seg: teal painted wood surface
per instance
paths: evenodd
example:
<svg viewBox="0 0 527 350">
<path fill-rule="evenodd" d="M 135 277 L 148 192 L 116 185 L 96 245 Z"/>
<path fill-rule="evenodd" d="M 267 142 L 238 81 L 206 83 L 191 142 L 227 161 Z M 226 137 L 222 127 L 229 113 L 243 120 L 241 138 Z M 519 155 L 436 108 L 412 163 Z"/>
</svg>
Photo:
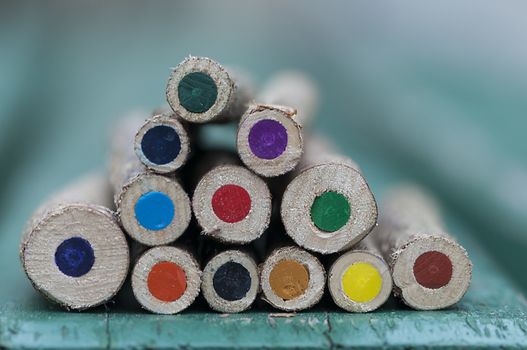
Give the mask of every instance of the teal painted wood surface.
<svg viewBox="0 0 527 350">
<path fill-rule="evenodd" d="M 519 183 L 525 176 L 527 144 L 524 140 L 527 83 L 527 53 L 521 50 L 526 32 L 525 5 L 486 1 L 462 5 L 454 1 L 443 4 L 376 5 L 369 1 L 345 2 L 337 6 L 293 1 L 271 7 L 264 3 L 224 2 L 172 2 L 150 7 L 139 1 L 72 3 L 64 1 L 39 2 L 0 2 L 0 267 L 0 348 L 146 348 L 159 347 L 204 348 L 217 347 L 258 348 L 263 346 L 320 348 L 327 347 L 459 347 L 527 347 L 527 306 L 516 284 L 527 286 L 524 261 L 527 232 L 525 187 L 498 187 Z M 178 316 L 158 316 L 113 305 L 82 313 L 68 313 L 44 301 L 24 278 L 18 259 L 18 239 L 25 220 L 45 196 L 79 174 L 105 164 L 106 131 L 113 119 L 135 107 L 155 108 L 163 102 L 168 69 L 189 54 L 210 56 L 226 64 L 239 64 L 253 73 L 260 82 L 276 69 L 294 67 L 308 70 L 321 84 L 323 106 L 316 127 L 335 138 L 338 145 L 361 164 L 376 195 L 381 196 L 386 187 L 402 179 L 425 183 L 443 202 L 451 231 L 460 237 L 474 261 L 474 281 L 464 300 L 452 309 L 435 312 L 414 312 L 394 301 L 375 313 L 363 315 L 347 314 L 331 309 L 319 309 L 290 318 L 272 317 L 266 312 L 253 312 L 225 317 L 194 308 Z M 225 141 L 224 130 L 210 130 L 214 140 Z M 504 168 L 511 177 L 501 177 Z M 460 21 L 443 22 L 450 17 Z"/>
</svg>

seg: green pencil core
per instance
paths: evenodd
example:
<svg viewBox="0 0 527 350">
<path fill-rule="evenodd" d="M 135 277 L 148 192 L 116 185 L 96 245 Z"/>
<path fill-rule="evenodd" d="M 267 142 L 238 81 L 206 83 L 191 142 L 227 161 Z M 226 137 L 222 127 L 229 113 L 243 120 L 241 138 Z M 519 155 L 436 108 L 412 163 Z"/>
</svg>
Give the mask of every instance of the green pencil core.
<svg viewBox="0 0 527 350">
<path fill-rule="evenodd" d="M 323 231 L 330 232 L 335 232 L 344 226 L 348 221 L 351 215 L 351 211 L 349 203 L 345 196 L 339 193 L 332 191 L 327 191 L 316 198 L 311 207 L 311 218 L 316 227 Z"/>
<path fill-rule="evenodd" d="M 216 102 L 218 91 L 216 84 L 210 76 L 201 72 L 192 72 L 182 78 L 178 86 L 178 94 L 179 100 L 182 106 L 189 111 L 195 113 L 203 113 L 209 110 L 214 104 Z"/>
</svg>

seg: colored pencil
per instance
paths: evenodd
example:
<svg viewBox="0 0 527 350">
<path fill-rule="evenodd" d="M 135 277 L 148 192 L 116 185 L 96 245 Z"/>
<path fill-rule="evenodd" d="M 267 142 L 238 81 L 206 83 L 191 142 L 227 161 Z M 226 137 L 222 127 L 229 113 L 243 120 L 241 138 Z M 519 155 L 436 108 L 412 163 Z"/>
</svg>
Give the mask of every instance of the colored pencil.
<svg viewBox="0 0 527 350">
<path fill-rule="evenodd" d="M 247 107 L 248 103 L 253 97 L 252 87 L 248 79 L 237 71 L 233 70 L 228 71 L 218 63 L 210 58 L 190 56 L 181 62 L 172 72 L 169 78 L 166 90 L 167 101 L 174 112 L 189 122 L 196 123 L 219 122 L 239 119 Z"/>
<path fill-rule="evenodd" d="M 260 237 L 269 225 L 272 206 L 270 192 L 265 182 L 249 170 L 236 164 L 231 157 L 213 155 L 209 154 L 200 160 L 200 165 L 203 176 L 195 176 L 201 179 L 195 188 L 192 200 L 193 211 L 204 235 L 225 243 L 240 244 L 246 244 Z"/>
<path fill-rule="evenodd" d="M 306 151 L 299 166 L 292 174 L 292 179 L 283 194 L 281 205 L 281 217 L 287 233 L 299 246 L 312 251 L 324 254 L 334 253 L 350 248 L 366 236 L 376 225 L 378 212 L 376 202 L 367 182 L 356 164 L 349 158 L 338 154 L 324 141 L 313 136 L 306 141 Z"/>
<path fill-rule="evenodd" d="M 151 248 L 142 254 L 135 264 L 132 272 L 131 279 L 132 290 L 135 297 L 142 307 L 154 313 L 165 314 L 175 314 L 181 312 L 192 304 L 200 292 L 201 272 L 199 265 L 191 253 L 182 248 L 170 246 L 160 246 Z"/>
<path fill-rule="evenodd" d="M 129 269 L 129 252 L 126 238 L 119 225 L 114 212 L 109 209 L 111 205 L 111 189 L 102 175 L 89 175 L 66 187 L 46 201 L 31 217 L 24 232 L 21 244 L 20 256 L 24 270 L 35 289 L 51 300 L 68 309 L 80 310 L 103 304 L 112 298 L 121 288 Z"/>
<path fill-rule="evenodd" d="M 315 256 L 302 249 L 295 246 L 288 246 L 274 249 L 264 262 L 261 268 L 261 287 L 265 301 L 275 308 L 287 311 L 298 311 L 310 308 L 319 302 L 323 295 L 325 287 L 326 274 L 323 266 Z"/>
<path fill-rule="evenodd" d="M 302 126 L 311 119 L 316 108 L 318 92 L 314 83 L 302 73 L 293 71 L 285 71 L 279 73 L 269 81 L 258 99 L 258 104 L 252 104 L 242 117 L 238 126 L 237 141 L 237 148 L 239 156 L 246 166 L 258 174 L 265 177 L 272 177 L 284 174 L 294 169 L 300 160 L 303 150 Z"/>
<path fill-rule="evenodd" d="M 446 308 L 458 302 L 466 292 L 470 284 L 472 272 L 472 264 L 465 249 L 452 238 L 446 231 L 442 223 L 439 211 L 433 199 L 417 187 L 409 186 L 402 186 L 392 190 L 383 204 L 383 209 L 379 227 L 371 235 L 378 241 L 382 251 L 392 270 L 395 294 L 401 298 L 410 307 L 421 310 L 430 310 Z"/>
<path fill-rule="evenodd" d="M 139 159 L 148 169 L 161 174 L 172 173 L 184 165 L 188 158 L 190 151 L 190 146 L 189 133 L 186 126 L 182 123 L 174 113 L 161 113 L 149 118 L 139 129 L 135 137 L 135 151 Z"/>
<path fill-rule="evenodd" d="M 353 248 L 339 256 L 333 263 L 328 271 L 328 287 L 331 296 L 336 305 L 347 311 L 354 312 L 370 312 L 382 306 L 388 299 L 392 291 L 392 279 L 389 267 L 382 255 L 371 238 L 366 237 Z"/>
<path fill-rule="evenodd" d="M 203 295 L 210 307 L 215 311 L 227 313 L 234 313 L 241 312 L 248 309 L 252 305 L 256 298 L 259 288 L 259 276 L 258 267 L 252 255 L 237 249 L 231 249 L 222 252 L 212 257 L 208 262 L 203 270 L 201 287 Z"/>
</svg>

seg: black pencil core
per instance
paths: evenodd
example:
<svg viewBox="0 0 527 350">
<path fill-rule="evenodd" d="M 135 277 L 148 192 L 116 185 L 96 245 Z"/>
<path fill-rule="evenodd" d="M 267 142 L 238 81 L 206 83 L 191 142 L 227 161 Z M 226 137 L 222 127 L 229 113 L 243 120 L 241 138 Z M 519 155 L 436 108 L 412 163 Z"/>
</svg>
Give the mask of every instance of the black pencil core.
<svg viewBox="0 0 527 350">
<path fill-rule="evenodd" d="M 251 286 L 251 278 L 247 269 L 239 263 L 229 261 L 218 268 L 213 277 L 213 286 L 218 296 L 228 301 L 234 301 L 239 300 L 245 297 Z"/>
</svg>

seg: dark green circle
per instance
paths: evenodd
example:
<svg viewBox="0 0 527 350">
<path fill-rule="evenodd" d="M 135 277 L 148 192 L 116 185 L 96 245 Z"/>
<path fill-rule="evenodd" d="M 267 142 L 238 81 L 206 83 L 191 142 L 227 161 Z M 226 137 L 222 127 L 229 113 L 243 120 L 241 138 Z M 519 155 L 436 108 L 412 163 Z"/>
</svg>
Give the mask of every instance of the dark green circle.
<svg viewBox="0 0 527 350">
<path fill-rule="evenodd" d="M 316 198 L 311 207 L 311 218 L 316 227 L 325 232 L 335 232 L 344 226 L 349 220 L 351 213 L 351 209 L 347 198 L 343 195 L 337 192 L 331 191 L 327 191 Z"/>
<path fill-rule="evenodd" d="M 195 113 L 203 113 L 209 110 L 214 104 L 216 102 L 218 91 L 216 84 L 210 76 L 202 72 L 192 72 L 183 77 L 179 83 L 178 88 L 178 95 L 180 103 L 186 110 Z"/>
</svg>

